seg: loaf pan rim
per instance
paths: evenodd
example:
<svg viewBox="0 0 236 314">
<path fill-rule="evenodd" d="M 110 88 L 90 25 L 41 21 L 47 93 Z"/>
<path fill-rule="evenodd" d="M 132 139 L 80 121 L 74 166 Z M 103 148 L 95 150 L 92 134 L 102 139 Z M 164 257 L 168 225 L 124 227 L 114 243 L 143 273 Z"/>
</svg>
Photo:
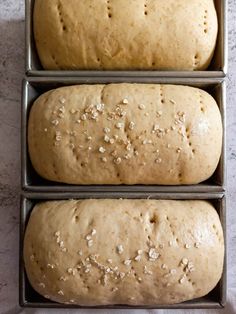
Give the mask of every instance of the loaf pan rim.
<svg viewBox="0 0 236 314">
<path fill-rule="evenodd" d="M 59 192 L 66 191 L 79 191 L 83 192 L 89 190 L 105 190 L 109 191 L 118 190 L 123 191 L 130 190 L 142 190 L 160 192 L 186 192 L 220 192 L 225 191 L 226 179 L 226 112 L 225 103 L 226 99 L 225 92 L 225 83 L 224 79 L 208 79 L 164 78 L 92 78 L 88 77 L 82 78 L 66 77 L 68 78 L 50 77 L 37 77 L 35 78 L 25 78 L 22 83 L 22 128 L 21 163 L 21 185 L 23 190 L 35 192 L 39 191 L 43 192 L 50 191 L 55 191 Z M 29 159 L 27 148 L 27 110 L 30 105 L 29 89 L 32 84 L 60 84 L 64 85 L 77 84 L 95 84 L 104 83 L 105 80 L 108 83 L 128 82 L 149 83 L 158 83 L 191 85 L 200 84 L 205 84 L 220 85 L 221 93 L 221 104 L 220 109 L 222 118 L 223 130 L 223 136 L 221 158 L 220 166 L 218 164 L 218 170 L 222 184 L 213 183 L 207 184 L 202 183 L 194 185 L 167 186 L 155 185 L 132 185 L 116 185 L 70 185 L 53 182 L 49 185 L 31 184 L 27 181 L 30 175 L 28 167 Z"/>
<path fill-rule="evenodd" d="M 77 70 L 73 71 L 63 70 L 58 71 L 50 70 L 36 69 L 32 64 L 33 55 L 37 55 L 36 49 L 32 42 L 33 38 L 32 8 L 35 0 L 25 0 L 25 17 L 26 21 L 25 26 L 25 52 L 26 50 L 25 71 L 26 75 L 31 76 L 54 76 L 63 77 L 70 76 L 79 77 L 88 76 L 95 77 L 123 76 L 129 77 L 130 76 L 143 77 L 147 76 L 158 77 L 184 77 L 199 78 L 203 77 L 208 78 L 222 78 L 226 77 L 228 69 L 228 45 L 227 22 L 227 0 L 215 0 L 213 2 L 220 1 L 220 9 L 218 13 L 218 36 L 221 36 L 221 40 L 218 44 L 219 48 L 221 51 L 220 61 L 221 65 L 219 70 L 191 71 L 144 71 L 140 70 L 136 71 L 132 70 L 128 71 L 118 70 L 111 71 L 101 70 Z"/>
<path fill-rule="evenodd" d="M 224 193 L 148 193 L 136 193 L 135 197 L 131 198 L 137 198 L 144 195 L 149 197 L 151 195 L 152 199 L 169 199 L 176 200 L 174 199 L 183 200 L 189 199 L 200 200 L 215 200 L 220 201 L 219 208 L 220 220 L 223 228 L 225 249 L 223 273 L 222 273 L 220 289 L 220 299 L 218 302 L 214 301 L 205 301 L 209 304 L 204 306 L 203 301 L 199 303 L 201 305 L 197 307 L 197 299 L 177 304 L 170 305 L 146 306 L 123 306 L 118 305 L 104 306 L 90 306 L 88 307 L 84 306 L 68 305 L 57 303 L 51 301 L 43 303 L 41 302 L 28 302 L 25 299 L 25 275 L 23 256 L 23 245 L 25 229 L 26 211 L 26 200 L 40 200 L 44 201 L 51 200 L 85 198 L 91 198 L 91 194 L 96 196 L 93 198 L 104 198 L 101 194 L 96 194 L 88 192 L 87 194 L 83 195 L 79 193 L 22 193 L 20 203 L 20 237 L 19 272 L 19 305 L 22 307 L 37 308 L 45 308 L 84 309 L 88 308 L 95 309 L 170 309 L 209 309 L 224 308 L 226 303 L 227 293 L 227 284 L 226 280 L 227 266 L 227 249 L 226 226 L 226 197 Z M 134 193 L 130 193 L 105 193 L 105 198 L 109 195 L 116 194 L 116 198 L 120 198 L 120 194 L 126 194 L 126 197 L 130 196 L 134 196 Z"/>
</svg>

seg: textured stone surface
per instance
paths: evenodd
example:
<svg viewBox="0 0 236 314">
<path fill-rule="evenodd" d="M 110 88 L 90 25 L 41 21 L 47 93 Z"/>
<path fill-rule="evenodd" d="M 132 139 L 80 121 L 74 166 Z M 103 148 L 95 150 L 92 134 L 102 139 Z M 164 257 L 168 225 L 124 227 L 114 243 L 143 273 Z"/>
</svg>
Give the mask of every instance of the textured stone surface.
<svg viewBox="0 0 236 314">
<path fill-rule="evenodd" d="M 74 313 L 79 311 L 38 310 L 34 309 L 23 310 L 18 305 L 18 263 L 19 243 L 18 228 L 19 230 L 20 184 L 20 113 L 21 83 L 24 73 L 24 0 L 0 0 L 0 51 L 1 55 L 0 62 L 0 223 L 0 313 L 14 314 L 17 313 Z M 184 313 L 223 313 L 231 314 L 236 313 L 236 218 L 235 210 L 236 200 L 236 100 L 236 0 L 229 0 L 228 20 L 229 30 L 229 73 L 227 81 L 227 142 L 228 186 L 227 199 L 228 237 L 228 304 L 225 310 L 221 311 L 212 310 L 206 311 L 188 310 Z M 156 311 L 140 311 L 143 313 L 174 313 L 169 311 Z M 174 311 L 178 314 L 183 313 L 183 311 Z M 128 313 L 128 311 L 119 311 L 119 313 Z M 90 313 L 95 313 L 95 310 L 91 310 Z M 101 313 L 110 313 L 109 310 Z M 80 311 L 81 314 L 86 311 Z"/>
</svg>

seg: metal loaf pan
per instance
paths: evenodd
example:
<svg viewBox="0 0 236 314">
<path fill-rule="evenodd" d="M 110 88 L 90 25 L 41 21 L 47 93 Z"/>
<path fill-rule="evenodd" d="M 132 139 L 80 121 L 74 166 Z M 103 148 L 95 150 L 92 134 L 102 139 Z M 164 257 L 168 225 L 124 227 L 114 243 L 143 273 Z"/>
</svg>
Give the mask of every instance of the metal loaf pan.
<svg viewBox="0 0 236 314">
<path fill-rule="evenodd" d="M 148 192 L 219 192 L 224 191 L 226 179 L 225 150 L 225 84 L 222 79 L 180 79 L 170 78 L 166 79 L 162 78 L 78 78 L 52 78 L 29 78 L 23 81 L 22 110 L 22 189 L 34 192 L 70 192 L 89 191 L 93 192 L 100 191 L 104 192 L 113 191 L 128 191 L 133 192 L 137 191 Z M 135 185 L 131 186 L 125 185 L 92 185 L 88 186 L 80 185 L 72 185 L 62 184 L 45 180 L 36 173 L 31 164 L 27 147 L 27 124 L 30 109 L 34 101 L 38 96 L 46 91 L 57 87 L 76 84 L 118 83 L 120 82 L 145 83 L 180 84 L 194 86 L 202 88 L 208 91 L 216 100 L 219 106 L 221 112 L 224 130 L 222 153 L 220 161 L 214 175 L 208 180 L 200 184 L 194 185 L 171 186 L 149 185 Z"/>
<path fill-rule="evenodd" d="M 224 77 L 227 72 L 227 0 L 215 0 L 215 6 L 217 11 L 219 28 L 217 42 L 215 52 L 210 67 L 205 71 L 140 71 L 103 71 L 99 70 L 63 71 L 47 71 L 42 68 L 37 53 L 34 41 L 33 28 L 33 16 L 34 0 L 25 0 L 26 14 L 26 74 L 30 76 L 81 76 L 114 76 L 119 76 L 124 77 L 133 76 L 146 77 L 144 76 L 155 77 Z"/>
<path fill-rule="evenodd" d="M 112 193 L 91 193 L 86 193 L 44 193 L 40 194 L 34 193 L 26 194 L 22 196 L 21 203 L 20 237 L 20 253 L 19 276 L 20 280 L 19 291 L 20 306 L 25 307 L 50 308 L 80 308 L 80 306 L 68 305 L 60 304 L 46 299 L 40 295 L 31 287 L 24 269 L 23 252 L 23 244 L 25 229 L 32 209 L 36 203 L 49 200 L 70 199 L 107 198 L 126 198 L 141 199 L 145 198 L 154 199 L 178 199 L 183 200 L 192 199 L 209 200 L 215 207 L 219 215 L 224 232 L 225 246 L 226 248 L 226 219 L 225 198 L 223 194 L 219 193 L 202 194 L 184 193 L 180 193 L 176 194 L 172 193 L 164 193 L 160 194 L 154 193 L 120 193 L 116 192 Z M 188 309 L 217 308 L 224 308 L 226 301 L 226 252 L 225 254 L 224 267 L 221 279 L 215 288 L 207 295 L 203 297 L 178 304 L 170 305 L 135 306 L 119 305 L 92 307 L 95 308 L 115 308 L 119 309 L 123 308 L 130 309 L 144 308 L 148 309 Z"/>
</svg>

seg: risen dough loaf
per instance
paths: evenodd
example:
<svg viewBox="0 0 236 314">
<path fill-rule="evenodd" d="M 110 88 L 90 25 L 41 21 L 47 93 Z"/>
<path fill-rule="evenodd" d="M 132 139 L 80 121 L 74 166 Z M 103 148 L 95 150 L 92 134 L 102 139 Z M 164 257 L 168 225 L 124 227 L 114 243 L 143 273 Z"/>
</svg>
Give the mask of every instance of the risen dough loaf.
<svg viewBox="0 0 236 314">
<path fill-rule="evenodd" d="M 206 295 L 216 286 L 222 274 L 224 251 L 224 243 L 221 225 L 215 209 L 206 201 L 131 200 L 118 200 L 53 201 L 37 204 L 33 210 L 26 231 L 24 243 L 24 258 L 27 275 L 34 289 L 46 297 L 57 302 L 85 305 L 106 305 L 111 304 L 152 305 L 177 303 Z"/>
<path fill-rule="evenodd" d="M 136 69 L 185 70 L 203 70 L 207 68 L 213 56 L 218 30 L 217 17 L 213 0 L 150 0 L 146 1 L 134 0 L 59 0 L 36 0 L 34 10 L 34 32 L 37 49 L 43 67 L 48 70 L 69 69 L 100 69 L 113 70 L 122 69 L 132 70 Z"/>
<path fill-rule="evenodd" d="M 221 154 L 222 136 L 222 126 L 220 113 L 216 102 L 209 94 L 202 90 L 190 87 L 170 85 L 119 84 L 109 85 L 85 85 L 66 87 L 50 91 L 39 97 L 33 105 L 30 114 L 28 128 L 28 135 L 29 151 L 32 163 L 38 174 L 49 180 L 73 184 L 160 184 L 165 185 L 196 184 L 209 178 L 216 169 Z"/>
</svg>

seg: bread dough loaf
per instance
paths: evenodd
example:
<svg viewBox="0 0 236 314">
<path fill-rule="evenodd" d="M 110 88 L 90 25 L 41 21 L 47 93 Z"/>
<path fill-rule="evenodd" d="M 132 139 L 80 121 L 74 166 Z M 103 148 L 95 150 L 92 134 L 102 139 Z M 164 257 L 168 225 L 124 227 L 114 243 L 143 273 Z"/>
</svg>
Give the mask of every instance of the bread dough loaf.
<svg viewBox="0 0 236 314">
<path fill-rule="evenodd" d="M 109 85 L 85 85 L 65 87 L 49 91 L 38 98 L 33 105 L 30 114 L 28 126 L 28 138 L 30 158 L 35 169 L 39 175 L 49 180 L 72 184 L 157 184 L 166 185 L 195 184 L 210 178 L 217 166 L 221 154 L 222 140 L 222 124 L 219 109 L 214 99 L 205 91 L 192 87 L 172 85 L 118 84 Z"/>
<path fill-rule="evenodd" d="M 26 229 L 24 244 L 24 258 L 26 271 L 30 282 L 34 289 L 45 297 L 57 302 L 84 305 L 102 305 L 115 304 L 146 305 L 169 304 L 181 302 L 206 295 L 215 287 L 221 277 L 224 257 L 224 243 L 222 229 L 217 213 L 211 204 L 205 201 L 134 200 L 98 199 L 100 200 L 78 200 L 52 201 L 37 204 L 33 210 Z"/>
<path fill-rule="evenodd" d="M 207 68 L 212 58 L 215 47 L 218 29 L 217 16 L 213 0 L 143 0 L 85 0 L 35 0 L 34 13 L 34 34 L 37 50 L 43 67 L 48 70 L 87 70 L 91 69 L 98 70 L 158 70 L 203 70 Z"/>
</svg>

